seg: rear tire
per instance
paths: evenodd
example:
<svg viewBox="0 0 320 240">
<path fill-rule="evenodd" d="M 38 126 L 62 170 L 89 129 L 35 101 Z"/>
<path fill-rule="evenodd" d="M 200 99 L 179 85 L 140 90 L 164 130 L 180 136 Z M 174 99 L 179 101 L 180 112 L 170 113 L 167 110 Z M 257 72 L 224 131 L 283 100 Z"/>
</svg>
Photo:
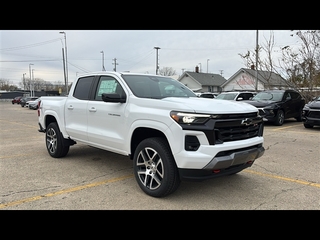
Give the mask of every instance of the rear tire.
<svg viewBox="0 0 320 240">
<path fill-rule="evenodd" d="M 137 182 L 140 188 L 147 194 L 153 197 L 164 197 L 174 192 L 178 188 L 180 184 L 180 180 L 178 170 L 174 158 L 172 154 L 169 146 L 165 139 L 156 137 L 143 140 L 138 146 L 134 153 L 133 164 L 134 174 Z"/>
<path fill-rule="evenodd" d="M 51 122 L 46 129 L 45 139 L 46 143 L 46 146 L 47 150 L 51 157 L 58 158 L 60 158 L 66 156 L 68 152 L 70 147 L 69 145 L 65 146 L 63 144 L 63 137 L 58 126 L 56 122 Z"/>
</svg>

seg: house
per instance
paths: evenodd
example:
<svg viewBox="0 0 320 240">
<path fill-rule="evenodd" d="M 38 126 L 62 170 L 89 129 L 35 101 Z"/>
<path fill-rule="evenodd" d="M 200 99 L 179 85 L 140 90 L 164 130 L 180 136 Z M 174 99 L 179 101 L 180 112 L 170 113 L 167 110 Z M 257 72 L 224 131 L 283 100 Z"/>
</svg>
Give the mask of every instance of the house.
<svg viewBox="0 0 320 240">
<path fill-rule="evenodd" d="M 258 70 L 258 75 L 253 65 L 250 69 L 242 68 L 233 75 L 225 82 L 221 86 L 222 90 L 226 92 L 227 91 L 255 91 L 256 87 L 256 76 L 258 76 L 257 90 L 260 91 L 271 89 L 282 89 L 291 88 L 290 84 L 283 78 L 280 75 L 273 72 L 267 71 Z"/>
<path fill-rule="evenodd" d="M 198 67 L 196 67 L 194 72 L 189 71 L 185 71 L 177 80 L 179 81 L 195 92 L 222 92 L 221 85 L 227 81 L 226 79 L 219 74 L 208 73 L 204 73 L 200 72 Z"/>
</svg>

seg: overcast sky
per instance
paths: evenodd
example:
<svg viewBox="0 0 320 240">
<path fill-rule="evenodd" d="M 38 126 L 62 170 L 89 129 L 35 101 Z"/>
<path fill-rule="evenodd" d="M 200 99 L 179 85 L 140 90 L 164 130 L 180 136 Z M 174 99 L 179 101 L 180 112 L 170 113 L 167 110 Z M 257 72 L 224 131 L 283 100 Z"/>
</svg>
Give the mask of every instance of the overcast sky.
<svg viewBox="0 0 320 240">
<path fill-rule="evenodd" d="M 55 82 L 59 81 L 64 82 L 62 49 L 65 44 L 64 34 L 59 33 L 64 31 L 66 36 L 69 83 L 74 81 L 78 74 L 95 71 L 101 71 L 104 58 L 104 66 L 107 71 L 112 71 L 116 65 L 116 72 L 125 71 L 154 74 L 156 70 L 156 47 L 161 48 L 158 50 L 159 68 L 171 67 L 176 71 L 177 75 L 181 75 L 183 71 L 194 71 L 195 67 L 199 66 L 202 72 L 206 72 L 220 74 L 227 79 L 241 68 L 246 67 L 243 60 L 238 54 L 244 54 L 249 50 L 254 50 L 256 46 L 256 30 L 68 30 L 58 29 L 56 30 L 0 30 L 0 79 L 10 80 L 10 84 L 17 84 L 22 81 L 24 72 L 26 79 L 30 77 L 29 68 L 33 70 L 34 78 L 40 78 L 46 81 Z M 275 49 L 289 45 L 298 45 L 296 36 L 292 37 L 290 30 L 259 30 L 258 43 L 265 44 L 270 35 L 270 31 L 274 32 Z"/>
</svg>

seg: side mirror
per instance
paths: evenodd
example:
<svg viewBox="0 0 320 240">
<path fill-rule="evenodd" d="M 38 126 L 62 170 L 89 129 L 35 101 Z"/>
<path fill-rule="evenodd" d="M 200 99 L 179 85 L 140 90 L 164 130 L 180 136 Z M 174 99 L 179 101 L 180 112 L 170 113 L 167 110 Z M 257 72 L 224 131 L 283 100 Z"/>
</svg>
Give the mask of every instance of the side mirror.
<svg viewBox="0 0 320 240">
<path fill-rule="evenodd" d="M 121 97 L 120 94 L 114 93 L 102 93 L 102 100 L 105 102 L 112 102 L 125 103 L 126 101 L 126 95 L 124 94 L 123 93 Z"/>
</svg>

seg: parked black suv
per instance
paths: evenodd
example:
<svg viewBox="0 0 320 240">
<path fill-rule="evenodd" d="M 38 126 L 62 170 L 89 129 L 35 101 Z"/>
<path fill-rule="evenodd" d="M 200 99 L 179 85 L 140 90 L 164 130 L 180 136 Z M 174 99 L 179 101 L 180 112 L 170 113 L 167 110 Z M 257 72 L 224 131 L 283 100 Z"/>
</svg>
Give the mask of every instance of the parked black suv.
<svg viewBox="0 0 320 240">
<path fill-rule="evenodd" d="M 320 96 L 318 96 L 311 101 L 306 104 L 303 109 L 302 115 L 302 119 L 305 128 L 313 128 L 314 125 L 320 126 Z"/>
<path fill-rule="evenodd" d="M 302 121 L 302 110 L 305 104 L 305 100 L 300 93 L 296 91 L 291 89 L 285 90 L 268 90 L 257 93 L 252 99 L 246 102 L 258 108 L 261 115 L 265 121 L 273 122 L 275 126 L 276 125 L 281 126 L 284 122 L 284 120 L 290 118 L 295 118 L 298 122 Z"/>
</svg>

